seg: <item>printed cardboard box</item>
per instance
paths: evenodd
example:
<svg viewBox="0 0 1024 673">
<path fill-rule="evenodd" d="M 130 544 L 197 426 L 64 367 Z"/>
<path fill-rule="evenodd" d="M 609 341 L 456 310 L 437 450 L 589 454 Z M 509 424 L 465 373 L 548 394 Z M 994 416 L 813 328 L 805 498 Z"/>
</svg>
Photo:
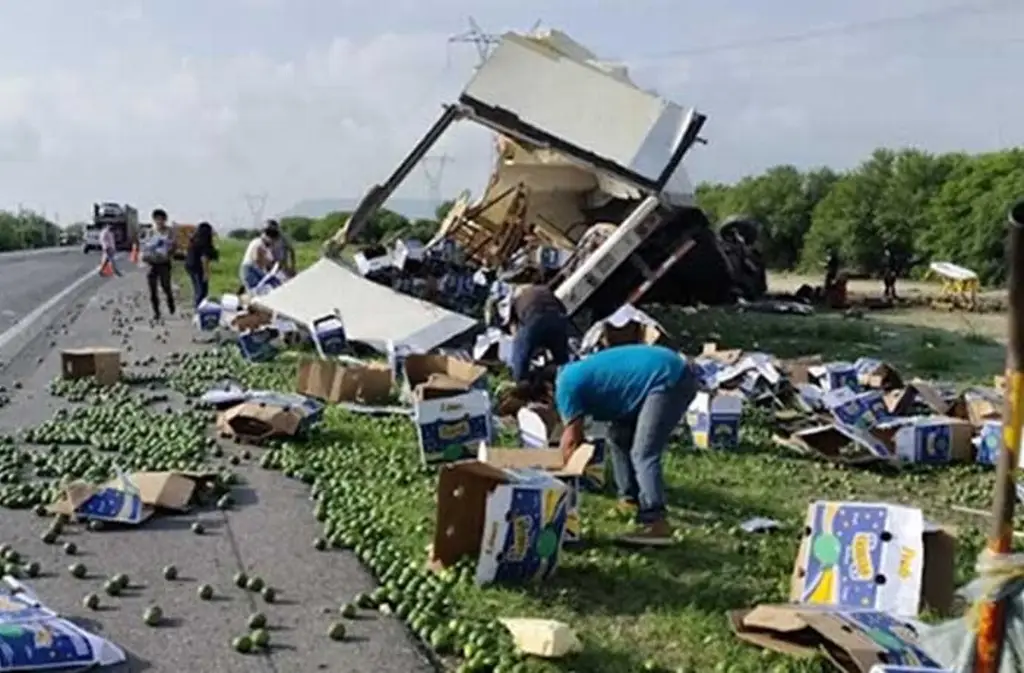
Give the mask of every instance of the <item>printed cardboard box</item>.
<svg viewBox="0 0 1024 673">
<path fill-rule="evenodd" d="M 435 355 L 406 353 L 403 358 L 401 368 L 403 373 L 401 394 L 404 401 L 412 402 L 415 398 L 424 399 L 436 396 L 449 394 L 454 390 L 463 392 L 471 390 L 487 391 L 487 369 L 480 365 L 447 355 Z"/>
<path fill-rule="evenodd" d="M 242 357 L 250 362 L 264 362 L 272 360 L 276 357 L 279 351 L 275 341 L 278 335 L 278 331 L 270 327 L 263 327 L 243 332 L 238 336 L 237 343 Z"/>
<path fill-rule="evenodd" d="M 644 344 L 653 345 L 664 340 L 666 333 L 663 327 L 649 315 L 631 305 L 627 304 L 622 306 L 611 315 L 591 326 L 584 335 L 580 348 L 584 352 L 626 344 Z"/>
<path fill-rule="evenodd" d="M 811 658 L 823 654 L 843 673 L 868 673 L 878 664 L 941 668 L 920 645 L 920 635 L 912 623 L 881 611 L 816 609 L 797 605 L 761 605 L 752 609 L 729 612 L 728 616 L 733 631 L 741 641 L 769 650 L 800 658 Z"/>
<path fill-rule="evenodd" d="M 273 316 L 268 312 L 262 311 L 255 307 L 251 307 L 243 313 L 239 313 L 233 316 L 230 322 L 230 326 L 235 330 L 239 332 L 246 332 L 259 329 L 271 325 L 273 321 Z"/>
<path fill-rule="evenodd" d="M 752 395 L 774 390 L 783 380 L 782 372 L 776 366 L 776 361 L 773 356 L 763 353 L 754 352 L 747 354 L 737 362 L 724 368 L 717 373 L 713 387 L 738 387 L 746 393 Z"/>
<path fill-rule="evenodd" d="M 881 664 L 877 664 L 870 669 L 869 673 L 954 673 L 946 668 L 941 668 L 922 666 L 909 666 Z"/>
<path fill-rule="evenodd" d="M 995 466 L 998 462 L 1004 440 L 1002 430 L 1002 423 L 998 421 L 989 421 L 983 424 L 977 437 L 974 441 L 976 449 L 975 461 L 980 464 Z M 1021 452 L 1017 467 L 1024 467 L 1024 452 Z M 1024 448 L 1024 438 L 1022 438 L 1021 447 Z"/>
<path fill-rule="evenodd" d="M 386 252 L 375 256 L 369 257 L 363 252 L 359 252 L 354 255 L 353 260 L 357 270 L 360 275 L 365 276 L 381 271 L 393 266 L 392 256 Z"/>
<path fill-rule="evenodd" d="M 969 422 L 951 417 L 933 416 L 914 418 L 898 427 L 893 436 L 892 445 L 898 457 L 907 462 L 930 464 L 944 464 L 956 462 L 971 462 L 973 458 L 973 449 L 972 442 L 973 428 Z"/>
<path fill-rule="evenodd" d="M 205 332 L 209 332 L 217 330 L 220 326 L 225 311 L 219 303 L 208 298 L 201 301 L 197 307 L 193 319 L 194 326 L 199 330 Z"/>
<path fill-rule="evenodd" d="M 968 419 L 975 428 L 979 429 L 988 422 L 1001 420 L 1002 414 L 1002 406 L 1003 402 L 998 392 L 993 389 L 970 389 L 963 392 L 956 406 L 962 412 L 956 416 Z"/>
<path fill-rule="evenodd" d="M 857 372 L 859 384 L 863 387 L 880 390 L 888 390 L 898 388 L 903 385 L 901 376 L 895 368 L 881 360 L 867 357 L 861 357 L 853 363 Z"/>
<path fill-rule="evenodd" d="M 70 379 L 93 378 L 101 385 L 108 386 L 117 383 L 121 376 L 121 369 L 120 350 L 111 348 L 94 348 L 65 349 L 61 351 L 61 366 L 63 378 Z"/>
<path fill-rule="evenodd" d="M 187 511 L 200 484 L 211 480 L 214 475 L 198 473 L 162 472 L 137 472 L 129 475 L 122 473 L 106 484 L 96 486 L 80 481 L 70 483 L 48 508 L 51 513 L 128 525 L 137 525 L 147 520 L 156 510 Z"/>
<path fill-rule="evenodd" d="M 582 541 L 580 506 L 582 486 L 581 480 L 595 452 L 594 445 L 584 444 L 576 449 L 567 462 L 563 457 L 560 448 L 514 448 L 510 449 L 494 448 L 482 444 L 479 449 L 478 459 L 491 465 L 512 471 L 529 470 L 540 470 L 562 481 L 567 488 L 566 522 L 562 542 L 575 543 Z"/>
<path fill-rule="evenodd" d="M 309 359 L 300 362 L 295 390 L 300 394 L 326 401 L 330 403 L 353 402 L 370 405 L 386 404 L 391 399 L 392 380 L 390 367 L 380 363 L 367 363 L 345 362 L 334 360 Z"/>
<path fill-rule="evenodd" d="M 408 262 L 421 262 L 425 255 L 425 248 L 423 243 L 417 239 L 400 239 L 395 243 L 393 257 L 395 266 L 400 269 L 404 269 Z"/>
<path fill-rule="evenodd" d="M 726 392 L 718 393 L 698 392 L 686 413 L 686 420 L 690 429 L 694 446 L 703 449 L 732 449 L 739 445 L 739 432 L 744 400 L 742 396 Z"/>
<path fill-rule="evenodd" d="M 809 506 L 804 537 L 799 548 L 791 585 L 791 600 L 797 603 L 861 610 L 879 610 L 906 617 L 916 616 L 923 605 L 942 613 L 948 612 L 953 602 L 953 539 L 943 530 L 925 524 L 921 511 L 914 508 L 878 503 L 817 501 Z"/>
<path fill-rule="evenodd" d="M 507 364 L 511 361 L 512 337 L 506 334 L 500 329 L 496 327 L 491 327 L 476 337 L 472 355 L 474 361 L 486 364 Z"/>
<path fill-rule="evenodd" d="M 417 397 L 413 404 L 413 418 L 415 422 L 424 465 L 429 466 L 455 461 L 474 456 L 480 441 L 489 443 L 493 440 L 494 428 L 490 397 L 485 391 L 470 390 L 466 392 L 453 392 L 447 396 L 436 396 L 424 399 Z"/>
<path fill-rule="evenodd" d="M 437 516 L 431 554 L 432 566 L 450 567 L 466 556 L 477 558 L 475 577 L 477 584 L 543 581 L 552 576 L 557 567 L 568 513 L 568 488 L 560 480 L 540 471 L 519 471 L 505 470 L 477 460 L 466 460 L 442 466 L 437 485 Z"/>
<path fill-rule="evenodd" d="M 858 393 L 846 387 L 826 391 L 821 398 L 823 406 L 840 422 L 847 425 L 864 429 L 869 429 L 880 423 L 887 421 L 891 416 L 885 403 L 883 392 L 876 390 L 870 390 Z"/>
<path fill-rule="evenodd" d="M 310 336 L 318 347 L 322 356 L 335 356 L 343 354 L 347 345 L 347 337 L 343 321 L 340 315 L 336 312 L 313 320 L 310 326 Z"/>
<path fill-rule="evenodd" d="M 817 385 L 825 391 L 834 390 L 845 387 L 855 391 L 859 391 L 858 373 L 854 365 L 846 362 L 831 362 L 825 364 L 808 367 L 807 371 L 811 382 Z"/>
<path fill-rule="evenodd" d="M 886 404 L 893 416 L 914 416 L 918 410 L 926 410 L 934 414 L 945 415 L 950 411 L 950 403 L 938 388 L 924 381 L 914 380 L 902 388 L 886 393 Z"/>
<path fill-rule="evenodd" d="M 830 460 L 847 464 L 861 464 L 895 460 L 895 455 L 885 441 L 871 433 L 856 427 L 838 422 L 831 424 L 817 426 L 796 431 L 787 439 L 776 437 L 776 441 L 802 452 L 814 454 Z"/>
<path fill-rule="evenodd" d="M 530 449 L 557 446 L 562 432 L 562 425 L 557 413 L 549 405 L 538 403 L 530 403 L 517 411 L 516 418 L 520 441 L 523 447 Z M 593 452 L 579 481 L 583 490 L 594 492 L 602 492 L 606 481 L 606 438 L 593 436 L 593 425 L 586 432 L 585 441 L 593 447 Z"/>
</svg>

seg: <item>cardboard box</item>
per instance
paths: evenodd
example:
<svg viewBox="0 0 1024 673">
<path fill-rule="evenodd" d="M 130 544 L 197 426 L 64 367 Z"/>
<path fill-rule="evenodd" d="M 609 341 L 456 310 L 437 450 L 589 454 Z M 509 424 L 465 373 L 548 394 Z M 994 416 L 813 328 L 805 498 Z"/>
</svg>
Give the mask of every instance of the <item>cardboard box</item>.
<svg viewBox="0 0 1024 673">
<path fill-rule="evenodd" d="M 420 399 L 418 395 L 413 404 L 413 418 L 415 422 L 424 465 L 429 466 L 461 460 L 475 455 L 479 442 L 493 442 L 494 427 L 489 394 L 479 390 Z M 440 391 L 434 390 L 435 395 Z"/>
<path fill-rule="evenodd" d="M 826 391 L 821 398 L 822 404 L 833 416 L 836 420 L 844 424 L 864 429 L 869 429 L 890 419 L 891 415 L 885 403 L 883 392 L 876 390 L 870 390 L 858 393 L 846 387 Z"/>
<path fill-rule="evenodd" d="M 978 430 L 988 422 L 1001 420 L 1002 416 L 1003 401 L 998 391 L 991 389 L 970 389 L 964 391 L 955 405 L 960 413 L 951 414 L 969 421 Z"/>
<path fill-rule="evenodd" d="M 354 402 L 370 405 L 386 404 L 391 399 L 392 381 L 392 373 L 389 366 L 379 363 L 347 363 L 335 360 L 310 359 L 301 361 L 298 370 L 296 391 L 300 394 L 334 403 L 345 402 Z"/>
<path fill-rule="evenodd" d="M 406 353 L 403 357 L 401 367 L 403 373 L 402 396 L 405 401 L 411 402 L 417 399 L 428 399 L 449 394 L 453 391 L 464 392 L 473 389 L 483 391 L 487 391 L 487 369 L 480 365 L 446 355 L 431 355 Z"/>
<path fill-rule="evenodd" d="M 373 257 L 369 257 L 362 251 L 355 254 L 353 260 L 357 270 L 360 275 L 365 276 L 381 271 L 393 266 L 392 256 L 386 252 Z"/>
<path fill-rule="evenodd" d="M 394 266 L 400 269 L 404 269 L 407 262 L 421 262 L 425 255 L 425 247 L 423 243 L 416 239 L 400 239 L 395 243 L 393 252 Z"/>
<path fill-rule="evenodd" d="M 976 449 L 975 456 L 975 463 L 994 466 L 998 464 L 998 459 L 1003 447 L 1004 439 L 1001 421 L 989 421 L 982 426 L 978 435 L 974 441 Z M 1024 452 L 1021 452 L 1017 467 L 1024 467 Z M 1022 438 L 1021 447 L 1024 448 L 1024 438 Z"/>
<path fill-rule="evenodd" d="M 123 474 L 103 485 L 96 486 L 80 481 L 70 483 L 48 508 L 51 513 L 128 525 L 136 525 L 145 521 L 157 510 L 162 509 L 180 512 L 188 511 L 199 483 L 213 478 L 212 474 L 168 472 L 137 472 L 129 475 Z"/>
<path fill-rule="evenodd" d="M 334 314 L 323 316 L 312 321 L 310 332 L 310 336 L 319 346 L 321 353 L 326 356 L 335 356 L 343 354 L 347 345 L 347 339 L 344 324 L 339 314 L 335 312 Z"/>
<path fill-rule="evenodd" d="M 193 322 L 196 328 L 201 331 L 206 332 L 214 331 L 220 327 L 222 318 L 224 314 L 224 310 L 220 304 L 213 300 L 206 298 L 197 307 L 193 318 Z"/>
<path fill-rule="evenodd" d="M 859 383 L 857 371 L 853 364 L 844 362 L 832 362 L 808 367 L 807 371 L 811 382 L 817 385 L 825 391 L 834 390 L 845 387 L 855 391 L 859 391 Z"/>
<path fill-rule="evenodd" d="M 512 337 L 506 334 L 496 327 L 491 327 L 477 337 L 474 344 L 472 356 L 474 361 L 486 364 L 506 364 L 511 363 Z"/>
<path fill-rule="evenodd" d="M 879 610 L 906 617 L 916 616 L 922 606 L 932 608 L 941 614 L 948 613 L 953 603 L 954 577 L 954 539 L 943 530 L 925 525 L 921 511 L 915 508 L 876 503 L 818 501 L 809 505 L 804 536 L 799 549 L 791 584 L 791 599 L 796 603 L 862 610 Z"/>
<path fill-rule="evenodd" d="M 877 664 L 870 669 L 869 673 L 953 673 L 951 670 L 942 668 L 938 669 L 933 667 L 917 666 L 889 665 L 885 664 Z"/>
<path fill-rule="evenodd" d="M 745 399 L 738 394 L 698 392 L 687 411 L 686 420 L 690 429 L 694 446 L 703 449 L 731 449 L 738 447 L 740 424 Z"/>
<path fill-rule="evenodd" d="M 567 487 L 566 519 L 563 542 L 572 543 L 580 542 L 582 538 L 580 507 L 583 486 L 582 481 L 585 472 L 595 453 L 595 446 L 588 444 L 584 444 L 577 448 L 568 461 L 563 458 L 560 448 L 514 448 L 510 449 L 494 448 L 482 444 L 479 450 L 478 459 L 490 465 L 515 472 L 523 470 L 540 470 L 562 481 Z"/>
<path fill-rule="evenodd" d="M 239 350 L 243 358 L 250 362 L 265 362 L 274 359 L 279 351 L 275 341 L 279 333 L 271 327 L 262 327 L 254 330 L 242 332 L 237 339 Z"/>
<path fill-rule="evenodd" d="M 547 448 L 558 445 L 563 428 L 560 418 L 550 405 L 539 403 L 531 403 L 517 411 L 516 418 L 521 445 L 528 449 Z M 580 486 L 585 490 L 598 493 L 604 489 L 605 481 L 606 440 L 601 437 L 593 437 L 588 433 L 584 440 L 593 448 L 591 457 L 580 480 Z"/>
<path fill-rule="evenodd" d="M 568 489 L 562 481 L 543 472 L 526 470 L 517 472 L 502 469 L 478 460 L 466 460 L 442 466 L 437 484 L 437 516 L 430 560 L 434 566 L 450 567 L 466 556 L 477 558 L 475 577 L 477 584 L 542 581 L 552 576 L 557 567 L 568 513 Z"/>
<path fill-rule="evenodd" d="M 110 386 L 120 381 L 121 373 L 121 367 L 120 350 L 111 348 L 95 348 L 66 349 L 61 352 L 61 366 L 63 378 L 68 379 L 94 378 L 101 385 Z"/>
<path fill-rule="evenodd" d="M 621 307 L 611 315 L 591 326 L 582 339 L 581 348 L 584 352 L 626 344 L 642 344 L 653 345 L 664 340 L 666 333 L 664 329 L 658 322 L 642 311 L 628 304 Z"/>
<path fill-rule="evenodd" d="M 889 364 L 875 358 L 863 357 L 854 362 L 859 384 L 863 387 L 880 390 L 888 390 L 902 387 L 903 383 L 899 372 Z"/>
<path fill-rule="evenodd" d="M 806 428 L 793 433 L 788 439 L 775 438 L 780 442 L 805 453 L 810 453 L 837 462 L 848 464 L 861 464 L 895 460 L 895 455 L 885 441 L 871 433 L 856 427 L 836 422 L 836 423 Z"/>
<path fill-rule="evenodd" d="M 297 405 L 284 405 L 266 401 L 249 400 L 219 413 L 217 421 L 217 429 L 222 435 L 234 437 L 237 441 L 258 444 L 272 438 L 297 436 L 305 427 L 304 423 L 308 414 L 307 410 Z"/>
<path fill-rule="evenodd" d="M 972 442 L 973 428 L 969 422 L 951 417 L 933 416 L 915 418 L 903 423 L 896 429 L 892 439 L 892 445 L 896 454 L 903 460 L 908 462 L 930 464 L 944 464 L 958 462 L 972 462 L 974 452 Z"/>
<path fill-rule="evenodd" d="M 885 397 L 887 406 L 891 414 L 895 416 L 913 416 L 920 409 L 939 415 L 947 415 L 950 410 L 950 403 L 938 388 L 924 381 L 914 380 L 902 388 L 888 392 Z"/>
<path fill-rule="evenodd" d="M 728 616 L 734 633 L 743 641 L 762 648 L 796 657 L 812 658 L 823 654 L 843 673 L 867 673 L 880 663 L 940 668 L 938 664 L 919 646 L 919 635 L 912 624 L 884 612 L 863 610 L 851 611 L 816 609 L 793 605 L 761 605 L 751 609 L 731 612 Z"/>
<path fill-rule="evenodd" d="M 273 317 L 270 313 L 260 310 L 255 307 L 251 307 L 243 313 L 239 313 L 232 318 L 230 324 L 233 329 L 239 332 L 246 332 L 268 326 L 273 322 Z"/>
</svg>

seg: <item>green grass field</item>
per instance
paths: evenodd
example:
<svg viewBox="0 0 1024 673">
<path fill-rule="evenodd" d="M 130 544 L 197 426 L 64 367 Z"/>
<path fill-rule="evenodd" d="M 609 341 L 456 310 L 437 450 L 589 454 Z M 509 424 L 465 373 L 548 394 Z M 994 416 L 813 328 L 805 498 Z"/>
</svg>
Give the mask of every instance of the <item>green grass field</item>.
<svg viewBox="0 0 1024 673">
<path fill-rule="evenodd" d="M 334 408 L 327 414 L 323 431 L 308 443 L 284 446 L 266 464 L 315 485 L 316 513 L 334 543 L 351 546 L 380 573 L 385 568 L 385 597 L 414 630 L 447 654 L 459 649 L 471 657 L 462 670 L 488 670 L 488 647 L 465 633 L 499 615 L 562 619 L 576 630 L 585 644 L 583 653 L 562 663 L 506 663 L 496 671 L 540 670 L 615 673 L 642 671 L 806 672 L 832 670 L 824 660 L 796 660 L 740 644 L 730 633 L 724 614 L 729 609 L 785 600 L 808 501 L 819 499 L 881 500 L 920 506 L 928 518 L 958 529 L 958 583 L 970 578 L 987 519 L 952 511 L 954 505 L 988 509 L 993 481 L 992 471 L 977 466 L 912 467 L 890 474 L 813 462 L 788 453 L 771 443 L 771 428 L 755 414 L 743 424 L 741 447 L 735 452 L 694 451 L 683 445 L 673 446 L 667 457 L 666 476 L 671 515 L 678 528 L 678 544 L 669 549 L 645 552 L 623 551 L 611 545 L 612 536 L 626 524 L 613 508 L 613 495 L 585 495 L 582 506 L 586 547 L 566 554 L 552 582 L 538 586 L 480 588 L 456 581 L 445 599 L 425 605 L 409 587 L 433 586 L 422 569 L 433 528 L 434 476 L 422 471 L 412 426 L 407 421 L 367 419 Z M 965 382 L 987 381 L 1001 369 L 1001 346 L 980 335 L 824 315 L 803 317 L 707 310 L 691 316 L 668 310 L 656 314 L 691 354 L 706 341 L 789 356 L 815 354 L 837 359 L 869 355 L 883 358 L 905 373 Z M 252 384 L 292 386 L 295 364 L 285 363 L 236 367 Z M 212 284 L 213 295 L 236 289 L 235 271 L 242 246 L 222 242 L 222 257 Z M 782 530 L 766 535 L 745 534 L 738 524 L 757 515 L 782 521 Z M 300 247 L 300 262 L 307 263 L 316 258 L 315 249 Z"/>
</svg>

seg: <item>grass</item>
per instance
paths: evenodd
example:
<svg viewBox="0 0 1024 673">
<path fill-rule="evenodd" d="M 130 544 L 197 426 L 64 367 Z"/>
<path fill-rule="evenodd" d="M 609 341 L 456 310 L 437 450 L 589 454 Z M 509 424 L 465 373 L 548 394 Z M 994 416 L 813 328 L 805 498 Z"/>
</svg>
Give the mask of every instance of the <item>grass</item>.
<svg viewBox="0 0 1024 673">
<path fill-rule="evenodd" d="M 529 662 L 526 669 L 610 673 L 645 670 L 807 673 L 832 669 L 823 659 L 797 660 L 747 647 L 731 636 L 724 612 L 764 602 L 785 601 L 807 503 L 816 499 L 882 500 L 921 507 L 929 519 L 956 526 L 958 533 L 958 584 L 970 579 L 987 520 L 955 512 L 952 505 L 988 509 L 993 482 L 992 470 L 971 465 L 929 468 L 911 466 L 891 475 L 812 462 L 783 452 L 771 443 L 770 429 L 756 413 L 743 424 L 741 447 L 735 452 L 694 451 L 682 443 L 671 446 L 665 465 L 668 499 L 680 541 L 674 548 L 649 552 L 620 551 L 610 541 L 626 522 L 615 512 L 611 493 L 584 496 L 582 506 L 586 545 L 566 553 L 552 581 L 534 586 L 481 588 L 458 582 L 442 611 L 443 619 L 466 624 L 502 616 L 546 617 L 566 621 L 583 638 L 584 652 L 562 663 Z M 413 427 L 406 421 L 369 419 L 331 408 L 319 433 L 307 443 L 280 448 L 274 466 L 315 485 L 319 513 L 331 538 L 352 546 L 373 567 L 421 567 L 433 530 L 434 476 L 421 470 Z M 804 317 L 710 310 L 691 315 L 658 308 L 654 311 L 687 353 L 696 352 L 705 341 L 717 341 L 720 346 L 762 350 L 784 357 L 812 354 L 848 360 L 865 354 L 885 359 L 904 373 L 961 382 L 989 381 L 1001 368 L 1002 348 L 986 336 L 828 315 Z M 286 362 L 250 367 L 233 363 L 232 372 L 254 385 L 292 387 L 295 366 Z M 233 290 L 241 246 L 222 245 L 222 258 L 212 283 L 213 294 Z M 738 524 L 757 515 L 774 518 L 783 524 L 780 531 L 764 535 L 745 534 Z M 427 636 L 435 624 L 413 607 L 407 618 L 414 629 Z M 314 258 L 316 253 L 301 246 L 300 265 Z"/>
</svg>

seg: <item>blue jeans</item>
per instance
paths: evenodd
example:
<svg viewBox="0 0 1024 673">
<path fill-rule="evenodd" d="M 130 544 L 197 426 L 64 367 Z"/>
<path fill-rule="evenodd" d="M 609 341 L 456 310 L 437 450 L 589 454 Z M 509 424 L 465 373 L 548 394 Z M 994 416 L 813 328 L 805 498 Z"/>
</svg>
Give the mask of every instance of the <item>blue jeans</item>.
<svg viewBox="0 0 1024 673">
<path fill-rule="evenodd" d="M 529 322 L 520 325 L 513 338 L 511 349 L 511 365 L 513 377 L 516 382 L 522 382 L 527 379 L 531 361 L 535 354 L 543 350 L 549 351 L 555 364 L 565 364 L 569 359 L 568 334 L 568 320 L 565 315 L 558 313 L 543 313 L 531 318 Z"/>
<path fill-rule="evenodd" d="M 666 513 L 662 457 L 673 431 L 684 416 L 697 391 L 697 378 L 688 366 L 681 379 L 671 387 L 651 392 L 632 415 L 608 424 L 608 445 L 619 499 L 636 502 L 638 508 L 636 520 L 643 525 L 665 520 Z"/>
<path fill-rule="evenodd" d="M 201 302 L 208 296 L 209 289 L 207 280 L 203 278 L 202 271 L 189 270 L 188 273 L 193 287 L 194 303 L 194 307 L 198 307 Z"/>
<path fill-rule="evenodd" d="M 256 266 L 251 264 L 243 264 L 240 268 L 240 279 L 242 284 L 247 290 L 251 290 L 257 286 L 264 279 L 265 272 Z"/>
<path fill-rule="evenodd" d="M 103 250 L 101 258 L 100 269 L 102 270 L 103 266 L 108 262 L 110 263 L 113 273 L 117 276 L 123 276 L 116 262 L 116 251 L 112 250 Z"/>
</svg>

